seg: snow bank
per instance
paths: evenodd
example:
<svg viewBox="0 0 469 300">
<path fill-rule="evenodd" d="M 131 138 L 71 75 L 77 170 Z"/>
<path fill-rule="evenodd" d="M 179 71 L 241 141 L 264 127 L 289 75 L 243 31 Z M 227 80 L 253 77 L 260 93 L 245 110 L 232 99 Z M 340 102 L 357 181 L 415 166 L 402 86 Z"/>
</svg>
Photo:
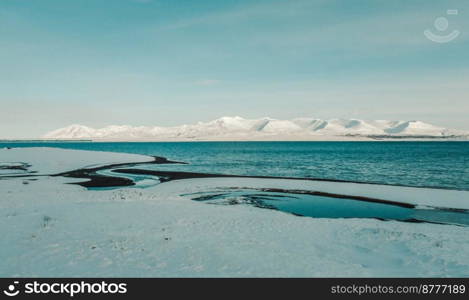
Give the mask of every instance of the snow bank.
<svg viewBox="0 0 469 300">
<path fill-rule="evenodd" d="M 0 149 L 0 164 L 24 162 L 31 165 L 27 171 L 38 172 L 35 174 L 55 174 L 82 168 L 119 163 L 150 162 L 154 160 L 152 157 L 148 156 L 133 154 L 76 150 L 43 147 L 37 147 L 33 148 L 24 148 Z"/>
</svg>

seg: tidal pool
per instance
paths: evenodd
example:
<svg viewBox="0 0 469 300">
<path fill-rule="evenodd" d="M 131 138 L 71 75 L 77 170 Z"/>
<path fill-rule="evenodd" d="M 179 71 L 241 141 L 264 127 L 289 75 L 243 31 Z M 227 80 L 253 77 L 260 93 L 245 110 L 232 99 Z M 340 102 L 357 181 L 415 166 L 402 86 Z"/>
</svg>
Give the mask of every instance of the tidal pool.
<svg viewBox="0 0 469 300">
<path fill-rule="evenodd" d="M 250 205 L 261 208 L 278 210 L 300 216 L 319 218 L 373 218 L 383 220 L 392 220 L 412 222 L 424 222 L 459 225 L 465 226 L 469 226 L 469 213 L 465 210 L 458 210 L 442 209 L 430 207 L 414 207 L 413 205 L 394 203 L 387 203 L 371 201 L 364 201 L 345 197 L 341 198 L 336 196 L 332 197 L 316 195 L 298 192 L 276 192 L 254 189 L 246 189 L 228 188 L 185 195 L 190 196 L 192 200 L 219 205 Z"/>
</svg>

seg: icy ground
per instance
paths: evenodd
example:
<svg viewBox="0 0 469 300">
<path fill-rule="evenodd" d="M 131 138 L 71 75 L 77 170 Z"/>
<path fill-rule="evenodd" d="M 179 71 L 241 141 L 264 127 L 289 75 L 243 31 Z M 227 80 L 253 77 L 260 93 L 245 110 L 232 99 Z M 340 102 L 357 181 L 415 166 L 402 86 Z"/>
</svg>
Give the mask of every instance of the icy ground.
<svg viewBox="0 0 469 300">
<path fill-rule="evenodd" d="M 74 150 L 56 148 L 40 147 L 35 148 L 28 148 L 0 149 L 0 166 L 16 165 L 20 163 L 26 163 L 30 165 L 27 172 L 35 172 L 36 175 L 45 174 L 56 174 L 81 168 L 89 168 L 119 163 L 150 162 L 154 160 L 152 157 L 142 155 L 134 154 L 112 153 L 96 151 Z"/>
<path fill-rule="evenodd" d="M 469 228 L 460 226 L 384 221 L 369 219 L 314 219 L 246 205 L 209 205 L 180 195 L 218 186 L 246 185 L 279 186 L 290 188 L 301 185 L 304 189 L 307 184 L 296 181 L 269 181 L 232 178 L 193 179 L 163 183 L 147 189 L 128 188 L 104 191 L 93 191 L 74 185 L 63 184 L 77 179 L 57 177 L 38 177 L 31 182 L 23 178 L 8 179 L 0 178 L 0 276 L 77 276 L 143 277 L 162 276 L 228 277 L 354 276 L 469 276 Z M 0 163 L 23 162 L 31 164 L 31 169 L 44 173 L 112 162 L 152 160 L 141 156 L 68 150 L 34 148 L 26 150 L 0 150 Z M 467 192 L 441 190 L 436 197 L 427 197 L 434 204 L 438 198 L 454 204 L 463 207 Z M 368 191 L 362 187 L 348 187 L 350 192 Z M 425 196 L 418 196 L 419 205 L 425 205 Z M 59 168 L 54 157 L 62 158 Z M 386 190 L 396 197 L 394 188 Z M 407 194 L 407 201 L 411 203 L 412 197 Z M 386 192 L 376 190 L 374 195 Z"/>
</svg>

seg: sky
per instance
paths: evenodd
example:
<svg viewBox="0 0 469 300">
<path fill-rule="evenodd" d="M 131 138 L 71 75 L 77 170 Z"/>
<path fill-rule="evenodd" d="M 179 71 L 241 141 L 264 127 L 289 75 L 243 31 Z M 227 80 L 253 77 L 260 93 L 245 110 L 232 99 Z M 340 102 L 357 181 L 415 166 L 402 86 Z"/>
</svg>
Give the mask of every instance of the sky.
<svg viewBox="0 0 469 300">
<path fill-rule="evenodd" d="M 51 130 L 76 123 L 96 128 L 112 125 L 172 126 L 212 120 L 222 116 L 241 116 L 247 118 L 269 117 L 288 120 L 295 117 L 419 120 L 446 127 L 469 130 L 469 1 L 371 0 L 197 0 L 0 0 L 0 138 L 36 138 Z M 446 36 L 457 30 L 461 34 L 446 44 L 432 41 L 423 34 L 426 29 L 438 36 Z M 458 9 L 458 14 L 448 14 L 448 9 Z M 443 17 L 449 22 L 447 28 L 441 23 Z"/>
</svg>

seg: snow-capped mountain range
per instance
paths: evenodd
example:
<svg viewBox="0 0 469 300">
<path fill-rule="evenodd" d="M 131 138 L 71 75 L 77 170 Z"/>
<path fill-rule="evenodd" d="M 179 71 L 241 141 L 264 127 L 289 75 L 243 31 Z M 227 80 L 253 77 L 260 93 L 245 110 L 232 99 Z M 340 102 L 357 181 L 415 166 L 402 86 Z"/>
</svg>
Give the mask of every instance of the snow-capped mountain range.
<svg viewBox="0 0 469 300">
<path fill-rule="evenodd" d="M 183 141 L 188 140 L 332 140 L 394 138 L 436 138 L 469 137 L 469 132 L 444 128 L 419 121 L 398 121 L 378 120 L 368 121 L 356 119 L 334 119 L 326 120 L 310 118 L 300 118 L 289 120 L 281 120 L 269 118 L 251 119 L 246 119 L 238 116 L 234 117 L 224 117 L 208 122 L 199 122 L 195 124 L 170 127 L 152 127 L 142 126 L 114 125 L 96 129 L 81 125 L 73 125 L 52 131 L 44 135 L 42 139 L 73 139 L 110 140 L 144 140 L 148 141 L 179 140 Z"/>
</svg>

